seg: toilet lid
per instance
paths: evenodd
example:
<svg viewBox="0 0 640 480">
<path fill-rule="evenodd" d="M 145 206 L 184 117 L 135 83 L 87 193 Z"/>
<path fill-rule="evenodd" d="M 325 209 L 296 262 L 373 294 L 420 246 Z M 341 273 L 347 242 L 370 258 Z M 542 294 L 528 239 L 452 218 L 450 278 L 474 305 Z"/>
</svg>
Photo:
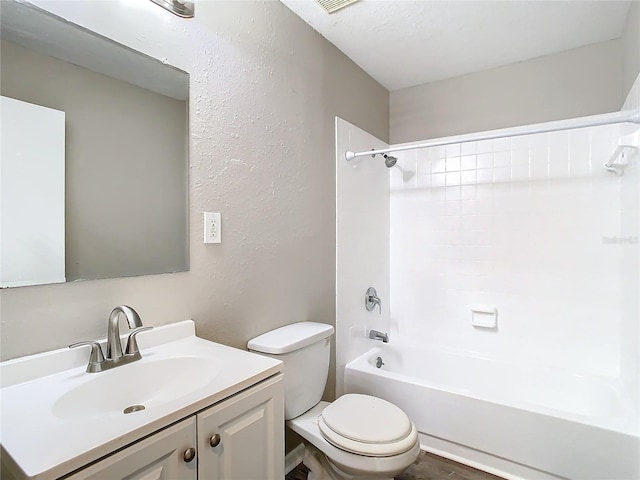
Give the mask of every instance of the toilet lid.
<svg viewBox="0 0 640 480">
<path fill-rule="evenodd" d="M 403 453 L 413 447 L 417 440 L 417 431 L 407 416 L 401 409 L 389 402 L 372 396 L 356 394 L 348 394 L 342 396 L 324 409 L 318 424 L 321 432 L 325 439 L 337 447 L 347 451 L 363 455 L 378 456 L 389 456 Z"/>
</svg>

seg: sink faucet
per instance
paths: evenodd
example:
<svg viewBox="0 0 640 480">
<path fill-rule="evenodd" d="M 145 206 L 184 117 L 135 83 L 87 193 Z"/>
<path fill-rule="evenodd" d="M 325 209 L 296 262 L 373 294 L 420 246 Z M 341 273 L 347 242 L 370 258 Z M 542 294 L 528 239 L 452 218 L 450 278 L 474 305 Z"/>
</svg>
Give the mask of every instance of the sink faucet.
<svg viewBox="0 0 640 480">
<path fill-rule="evenodd" d="M 380 340 L 384 343 L 388 343 L 389 341 L 389 337 L 387 333 L 383 333 L 375 330 L 370 330 L 369 334 L 369 338 L 371 339 Z"/>
<path fill-rule="evenodd" d="M 130 329 L 133 329 L 142 327 L 142 322 L 136 311 L 130 307 L 125 305 L 120 305 L 113 309 L 109 317 L 107 335 L 107 359 L 109 359 L 117 362 L 123 355 L 122 347 L 119 330 L 119 323 L 120 315 L 123 314 L 127 321 Z"/>
<path fill-rule="evenodd" d="M 136 337 L 139 332 L 152 329 L 151 326 L 143 327 L 141 319 L 134 309 L 125 305 L 120 305 L 113 309 L 109 317 L 108 323 L 107 340 L 107 356 L 105 359 L 100 343 L 93 341 L 88 341 L 80 342 L 70 345 L 69 348 L 74 348 L 87 345 L 91 346 L 91 351 L 88 365 L 86 371 L 89 373 L 99 372 L 142 359 L 137 343 Z M 119 323 L 120 315 L 124 315 L 128 323 L 130 329 L 132 330 L 128 337 L 126 348 L 123 354 L 119 330 Z"/>
</svg>

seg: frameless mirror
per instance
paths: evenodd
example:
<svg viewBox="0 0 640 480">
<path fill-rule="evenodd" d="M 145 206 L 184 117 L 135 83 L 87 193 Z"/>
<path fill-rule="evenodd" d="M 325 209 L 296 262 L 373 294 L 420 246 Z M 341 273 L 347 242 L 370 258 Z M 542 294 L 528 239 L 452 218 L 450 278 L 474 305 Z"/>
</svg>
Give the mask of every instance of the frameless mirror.
<svg viewBox="0 0 640 480">
<path fill-rule="evenodd" d="M 1 127 L 0 186 L 0 286 L 4 287 L 184 271 L 189 269 L 188 246 L 188 115 L 189 77 L 187 73 L 87 30 L 30 5 L 14 1 L 1 1 L 0 6 L 1 55 L 0 60 Z"/>
</svg>

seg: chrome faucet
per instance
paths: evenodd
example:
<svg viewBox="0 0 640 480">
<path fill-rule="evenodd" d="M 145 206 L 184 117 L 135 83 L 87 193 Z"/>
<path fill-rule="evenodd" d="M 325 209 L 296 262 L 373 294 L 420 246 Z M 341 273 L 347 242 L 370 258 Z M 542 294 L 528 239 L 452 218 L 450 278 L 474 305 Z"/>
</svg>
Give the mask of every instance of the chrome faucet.
<svg viewBox="0 0 640 480">
<path fill-rule="evenodd" d="M 140 332 L 152 329 L 152 326 L 143 327 L 141 319 L 134 309 L 124 304 L 113 309 L 109 317 L 108 323 L 107 340 L 107 358 L 104 357 L 100 343 L 92 341 L 79 342 L 68 346 L 71 348 L 87 345 L 91 346 L 91 351 L 88 365 L 86 371 L 92 373 L 103 371 L 142 359 L 137 343 L 136 336 Z M 123 353 L 119 330 L 119 320 L 121 314 L 125 316 L 129 326 L 132 330 L 128 337 L 125 352 Z"/>
<path fill-rule="evenodd" d="M 388 343 L 389 341 L 389 336 L 387 333 L 383 333 L 375 330 L 370 330 L 369 333 L 369 338 L 371 339 L 380 340 L 384 343 Z"/>
<path fill-rule="evenodd" d="M 113 309 L 109 317 L 107 335 L 107 359 L 117 361 L 123 357 L 123 353 L 119 330 L 119 323 L 120 315 L 123 314 L 127 321 L 130 329 L 134 329 L 142 327 L 142 323 L 140 318 L 136 311 L 130 307 L 125 305 L 120 305 Z"/>
</svg>

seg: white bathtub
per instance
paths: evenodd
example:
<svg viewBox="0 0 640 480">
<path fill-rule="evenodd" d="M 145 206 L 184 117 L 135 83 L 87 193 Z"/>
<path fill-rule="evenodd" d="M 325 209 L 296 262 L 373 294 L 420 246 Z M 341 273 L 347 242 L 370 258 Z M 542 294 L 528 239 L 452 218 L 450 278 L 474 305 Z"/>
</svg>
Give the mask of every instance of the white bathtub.
<svg viewBox="0 0 640 480">
<path fill-rule="evenodd" d="M 533 365 L 513 365 L 456 353 L 391 344 L 375 348 L 347 364 L 345 371 L 345 392 L 366 393 L 386 399 L 401 407 L 410 417 L 419 431 L 423 448 L 508 478 L 542 479 L 559 477 L 580 480 L 636 480 L 640 478 L 640 456 L 639 419 L 637 407 L 630 404 L 615 381 Z M 375 366 L 376 357 L 381 357 L 385 364 L 379 369 Z"/>
</svg>

